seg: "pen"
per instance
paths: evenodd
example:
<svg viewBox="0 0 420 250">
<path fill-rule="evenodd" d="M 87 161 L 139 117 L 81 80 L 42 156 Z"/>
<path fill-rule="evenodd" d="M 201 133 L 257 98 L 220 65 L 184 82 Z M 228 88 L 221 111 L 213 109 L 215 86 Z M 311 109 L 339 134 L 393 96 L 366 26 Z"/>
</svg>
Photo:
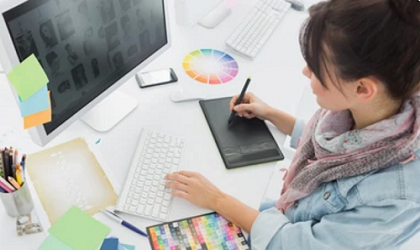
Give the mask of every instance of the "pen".
<svg viewBox="0 0 420 250">
<path fill-rule="evenodd" d="M 144 232 L 131 224 L 125 221 L 120 217 L 116 214 L 115 213 L 108 210 L 100 210 L 101 212 L 113 220 L 124 226 L 129 229 L 145 237 L 148 237 L 148 235 Z"/>
<path fill-rule="evenodd" d="M 19 190 L 21 187 L 16 181 L 14 178 L 9 176 L 8 179 L 11 184 L 17 189 L 15 190 Z"/>
<path fill-rule="evenodd" d="M 15 178 L 15 170 L 13 164 L 13 152 L 12 147 L 9 151 L 9 176 Z"/>
<path fill-rule="evenodd" d="M 25 163 L 26 158 L 26 154 L 23 154 L 20 165 L 21 165 L 22 175 L 22 176 L 23 181 L 26 177 L 25 172 L 25 167 L 26 161 Z"/>
<path fill-rule="evenodd" d="M 239 105 L 242 101 L 243 98 L 245 94 L 249 84 L 251 80 L 251 77 L 248 77 L 242 90 L 240 94 L 240 95 L 236 101 L 234 106 L 235 106 Z M 234 120 L 236 115 L 236 111 L 234 110 L 232 110 L 231 114 L 228 121 L 228 125 L 230 125 L 232 124 Z"/>
</svg>

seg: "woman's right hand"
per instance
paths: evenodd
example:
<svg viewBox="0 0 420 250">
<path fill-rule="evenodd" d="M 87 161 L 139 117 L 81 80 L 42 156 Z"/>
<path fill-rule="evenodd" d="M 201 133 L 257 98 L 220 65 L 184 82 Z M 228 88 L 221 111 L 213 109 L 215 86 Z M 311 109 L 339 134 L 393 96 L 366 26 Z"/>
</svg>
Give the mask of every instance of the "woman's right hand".
<svg viewBox="0 0 420 250">
<path fill-rule="evenodd" d="M 256 117 L 262 120 L 266 120 L 268 119 L 268 115 L 271 108 L 270 106 L 265 103 L 260 99 L 253 94 L 249 92 L 244 95 L 244 96 L 242 100 L 242 103 L 236 106 L 234 106 L 236 102 L 239 97 L 239 95 L 234 96 L 231 100 L 230 103 L 230 111 L 235 110 L 240 117 L 244 117 L 250 119 Z"/>
</svg>

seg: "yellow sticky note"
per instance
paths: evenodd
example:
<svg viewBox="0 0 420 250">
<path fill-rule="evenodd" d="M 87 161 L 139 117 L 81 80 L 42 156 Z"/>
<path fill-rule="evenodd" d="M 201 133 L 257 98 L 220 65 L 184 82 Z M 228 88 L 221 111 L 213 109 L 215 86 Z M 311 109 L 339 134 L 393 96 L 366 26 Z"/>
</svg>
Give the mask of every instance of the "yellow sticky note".
<svg viewBox="0 0 420 250">
<path fill-rule="evenodd" d="M 39 62 L 37 58 L 33 54 L 27 58 L 20 64 L 13 69 L 7 76 L 10 82 L 13 86 L 20 97 L 22 101 L 26 101 L 30 97 L 38 91 L 45 85 L 49 82 L 48 78 Z"/>
<path fill-rule="evenodd" d="M 41 125 L 52 121 L 52 116 L 51 103 L 49 99 L 49 109 L 42 111 L 38 113 L 34 114 L 24 117 L 24 129 L 27 129 L 36 126 Z M 50 97 L 50 92 L 48 92 L 49 94 Z"/>
</svg>

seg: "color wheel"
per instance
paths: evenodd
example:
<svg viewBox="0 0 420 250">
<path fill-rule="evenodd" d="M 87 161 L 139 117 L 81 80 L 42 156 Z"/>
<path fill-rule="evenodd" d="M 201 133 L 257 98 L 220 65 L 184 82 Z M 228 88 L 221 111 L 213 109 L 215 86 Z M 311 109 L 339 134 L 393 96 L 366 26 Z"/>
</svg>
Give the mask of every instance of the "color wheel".
<svg viewBox="0 0 420 250">
<path fill-rule="evenodd" d="M 210 49 L 201 49 L 192 52 L 185 57 L 183 61 L 183 67 L 186 73 L 192 78 L 202 83 L 215 85 L 229 82 L 230 81 L 235 78 L 238 73 L 238 65 L 234 58 L 228 54 L 222 51 Z"/>
</svg>

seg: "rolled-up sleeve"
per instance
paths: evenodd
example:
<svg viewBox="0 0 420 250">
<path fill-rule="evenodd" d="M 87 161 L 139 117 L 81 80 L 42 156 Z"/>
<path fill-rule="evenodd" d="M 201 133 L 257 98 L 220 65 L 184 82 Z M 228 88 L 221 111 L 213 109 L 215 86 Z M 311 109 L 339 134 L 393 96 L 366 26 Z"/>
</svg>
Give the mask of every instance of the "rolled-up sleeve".
<svg viewBox="0 0 420 250">
<path fill-rule="evenodd" d="M 292 224 L 286 216 L 274 207 L 261 213 L 253 224 L 251 231 L 251 241 L 253 250 L 269 250 L 273 249 L 280 250 L 322 250 L 326 249 L 337 250 L 335 249 L 346 250 L 363 249 L 367 250 L 376 249 L 387 249 L 391 246 L 397 246 L 404 242 L 420 230 L 420 207 L 418 203 L 406 200 L 386 200 L 359 207 L 352 210 L 324 216 L 319 222 L 313 220 L 294 223 Z"/>
<path fill-rule="evenodd" d="M 294 125 L 294 126 L 291 137 L 290 146 L 291 147 L 295 149 L 297 148 L 297 146 L 299 139 L 301 136 L 305 127 L 305 123 L 304 120 L 300 119 L 297 119 Z"/>
</svg>

